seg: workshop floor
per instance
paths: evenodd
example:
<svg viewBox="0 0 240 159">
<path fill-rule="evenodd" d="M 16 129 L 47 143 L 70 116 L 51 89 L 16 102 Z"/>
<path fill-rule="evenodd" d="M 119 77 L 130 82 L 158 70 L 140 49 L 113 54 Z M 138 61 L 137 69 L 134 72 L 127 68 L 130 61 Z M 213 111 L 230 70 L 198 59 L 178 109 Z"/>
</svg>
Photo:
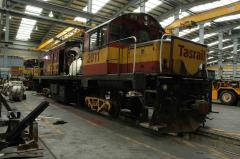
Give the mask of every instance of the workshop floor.
<svg viewBox="0 0 240 159">
<path fill-rule="evenodd" d="M 184 140 L 176 137 L 165 135 L 161 136 L 157 136 L 152 133 L 128 125 L 128 124 L 111 120 L 107 117 L 81 109 L 72 106 L 68 106 L 54 102 L 50 99 L 40 96 L 33 92 L 27 92 L 27 100 L 22 102 L 10 103 L 13 107 L 13 105 L 25 115 L 35 108 L 41 101 L 46 100 L 50 101 L 50 105 L 38 119 L 39 127 L 39 135 L 42 142 L 50 153 L 54 154 L 55 158 L 64 159 L 68 158 L 75 159 L 139 159 L 229 159 L 227 158 L 237 159 L 224 152 L 218 150 L 212 147 Z M 219 111 L 221 113 L 212 115 L 216 120 L 208 121 L 207 125 L 219 129 L 226 129 L 235 133 L 239 133 L 240 125 L 240 108 L 234 107 L 227 107 L 219 105 L 214 105 L 215 111 Z M 68 122 L 64 124 L 54 125 L 53 123 L 59 120 L 62 120 Z M 45 158 L 52 158 L 47 156 L 42 157 Z M 229 112 L 228 116 L 225 112 Z"/>
<path fill-rule="evenodd" d="M 210 127 L 217 130 L 227 132 L 225 133 L 231 134 L 240 138 L 240 106 L 234 106 L 222 105 L 218 103 L 214 103 L 213 106 L 213 112 L 216 112 L 209 115 L 209 117 L 213 119 L 211 120 L 207 120 L 206 126 Z"/>
</svg>

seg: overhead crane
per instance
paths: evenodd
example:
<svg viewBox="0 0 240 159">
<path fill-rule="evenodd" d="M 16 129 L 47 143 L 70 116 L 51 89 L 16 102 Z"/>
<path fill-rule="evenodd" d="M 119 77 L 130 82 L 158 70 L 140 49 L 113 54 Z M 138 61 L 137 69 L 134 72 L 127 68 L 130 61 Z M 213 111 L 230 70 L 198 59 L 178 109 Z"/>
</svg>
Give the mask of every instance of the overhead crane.
<svg viewBox="0 0 240 159">
<path fill-rule="evenodd" d="M 206 11 L 202 12 L 192 15 L 185 17 L 181 19 L 176 20 L 165 28 L 165 31 L 168 33 L 172 33 L 173 29 L 183 27 L 193 26 L 200 22 L 207 21 L 218 18 L 224 16 L 240 12 L 240 2 L 234 2 L 236 3 L 231 3 L 231 4 L 220 7 Z"/>
</svg>

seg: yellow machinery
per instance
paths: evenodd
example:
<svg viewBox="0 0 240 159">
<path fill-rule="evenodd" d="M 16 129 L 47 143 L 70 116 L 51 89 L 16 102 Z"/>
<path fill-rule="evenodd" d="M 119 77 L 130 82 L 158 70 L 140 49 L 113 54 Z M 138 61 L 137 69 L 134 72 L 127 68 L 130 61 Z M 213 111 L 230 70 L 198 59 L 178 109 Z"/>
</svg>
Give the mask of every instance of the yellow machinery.
<svg viewBox="0 0 240 159">
<path fill-rule="evenodd" d="M 240 90 L 239 83 L 238 81 L 214 81 L 212 87 L 212 100 L 220 100 L 222 104 L 231 105 L 237 105 L 238 98 L 240 94 Z"/>
<path fill-rule="evenodd" d="M 231 4 L 220 7 L 206 11 L 202 12 L 189 16 L 186 17 L 181 19 L 176 20 L 165 28 L 165 30 L 167 33 L 171 33 L 173 29 L 180 27 L 186 27 L 194 25 L 197 23 L 205 21 L 209 21 L 209 20 L 224 16 L 232 14 L 238 13 L 240 9 L 240 2 L 234 2 L 236 3 L 231 3 Z"/>
</svg>

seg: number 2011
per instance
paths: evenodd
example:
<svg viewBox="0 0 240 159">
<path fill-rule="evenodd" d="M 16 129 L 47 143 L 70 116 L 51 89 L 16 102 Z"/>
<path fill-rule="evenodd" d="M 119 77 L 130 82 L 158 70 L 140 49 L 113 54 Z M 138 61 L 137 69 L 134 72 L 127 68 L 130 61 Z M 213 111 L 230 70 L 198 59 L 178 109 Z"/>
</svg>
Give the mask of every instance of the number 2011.
<svg viewBox="0 0 240 159">
<path fill-rule="evenodd" d="M 89 63 L 98 62 L 99 60 L 99 53 L 89 53 L 87 56 L 87 63 Z"/>
</svg>

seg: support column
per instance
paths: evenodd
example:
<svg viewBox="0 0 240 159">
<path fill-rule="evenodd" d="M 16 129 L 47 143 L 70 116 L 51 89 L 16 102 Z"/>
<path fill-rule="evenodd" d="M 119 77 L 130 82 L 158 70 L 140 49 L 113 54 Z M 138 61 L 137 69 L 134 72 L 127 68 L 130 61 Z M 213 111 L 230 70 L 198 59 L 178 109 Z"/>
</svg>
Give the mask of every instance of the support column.
<svg viewBox="0 0 240 159">
<path fill-rule="evenodd" d="M 5 42 L 9 42 L 9 13 L 6 13 L 5 28 L 6 28 L 5 31 Z M 4 55 L 3 66 L 4 68 L 8 67 L 7 63 L 8 61 L 7 56 L 8 48 L 7 43 L 4 48 Z"/>
<path fill-rule="evenodd" d="M 3 15 L 4 14 L 0 13 L 0 42 L 2 38 L 2 36 L 3 22 Z M 3 8 L 3 0 L 0 0 L 0 7 Z"/>
<path fill-rule="evenodd" d="M 175 10 L 174 16 L 174 20 L 178 20 L 179 18 L 179 10 L 177 10 L 176 12 Z M 180 27 L 176 28 L 173 30 L 173 34 L 177 36 L 179 36 L 179 28 Z"/>
<path fill-rule="evenodd" d="M 92 0 L 88 0 L 87 7 L 87 12 L 92 13 Z M 91 25 L 91 20 L 89 18 L 87 21 L 88 25 Z"/>
<path fill-rule="evenodd" d="M 140 0 L 140 13 L 145 13 L 145 0 Z"/>
<path fill-rule="evenodd" d="M 204 44 L 204 23 L 201 23 L 199 26 L 199 43 Z"/>
<path fill-rule="evenodd" d="M 233 78 L 236 78 L 237 72 L 237 54 L 238 44 L 238 40 L 236 37 L 233 41 L 233 55 L 234 53 L 233 58 Z"/>
<path fill-rule="evenodd" d="M 218 64 L 219 72 L 218 70 L 219 78 L 222 78 L 223 72 L 223 65 L 222 61 L 223 57 L 222 59 L 222 54 L 223 50 L 222 52 L 223 44 L 223 32 L 219 32 L 218 37 L 218 42 L 219 40 L 218 47 Z"/>
<path fill-rule="evenodd" d="M 9 42 L 9 13 L 6 13 L 5 28 L 5 42 Z M 7 54 L 8 48 L 7 43 L 4 48 L 5 48 L 4 51 L 4 65 L 2 66 L 7 67 Z"/>
</svg>

